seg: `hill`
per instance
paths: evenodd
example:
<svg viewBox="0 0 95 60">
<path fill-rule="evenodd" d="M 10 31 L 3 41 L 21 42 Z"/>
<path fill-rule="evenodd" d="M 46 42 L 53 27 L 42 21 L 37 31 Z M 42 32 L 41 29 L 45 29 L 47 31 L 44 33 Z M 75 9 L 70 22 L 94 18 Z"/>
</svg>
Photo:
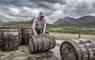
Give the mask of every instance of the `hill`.
<svg viewBox="0 0 95 60">
<path fill-rule="evenodd" d="M 32 22 L 30 21 L 20 21 L 18 22 L 13 22 L 1 25 L 0 24 L 1 29 L 2 27 L 6 28 L 4 27 L 9 28 L 31 28 L 32 24 Z M 58 26 L 56 26 L 51 24 L 47 24 L 48 29 L 49 28 L 53 28 Z"/>
<path fill-rule="evenodd" d="M 54 25 L 56 25 L 63 26 L 61 25 L 66 26 L 80 26 L 78 25 L 87 26 L 95 26 L 95 17 L 93 16 L 82 16 L 84 17 L 76 18 L 66 17 L 62 19 L 60 19 L 55 22 L 54 21 Z"/>
</svg>

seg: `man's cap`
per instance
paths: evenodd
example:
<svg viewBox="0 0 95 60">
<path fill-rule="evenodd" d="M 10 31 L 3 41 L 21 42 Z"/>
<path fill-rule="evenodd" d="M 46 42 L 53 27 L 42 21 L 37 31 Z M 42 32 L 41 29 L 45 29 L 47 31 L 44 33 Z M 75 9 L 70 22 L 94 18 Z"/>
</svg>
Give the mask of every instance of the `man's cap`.
<svg viewBox="0 0 95 60">
<path fill-rule="evenodd" d="M 39 16 L 45 16 L 44 12 L 40 11 Z"/>
</svg>

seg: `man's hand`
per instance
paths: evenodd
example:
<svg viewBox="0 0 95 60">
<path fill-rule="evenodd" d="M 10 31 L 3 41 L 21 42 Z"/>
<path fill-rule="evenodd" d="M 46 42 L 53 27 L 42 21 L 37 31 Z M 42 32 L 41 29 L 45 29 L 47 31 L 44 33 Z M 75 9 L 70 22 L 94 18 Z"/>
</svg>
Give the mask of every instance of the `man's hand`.
<svg viewBox="0 0 95 60">
<path fill-rule="evenodd" d="M 37 33 L 33 33 L 35 34 L 33 35 L 38 37 L 39 35 Z"/>
<path fill-rule="evenodd" d="M 45 35 L 46 34 L 44 30 L 42 34 L 43 35 Z"/>
<path fill-rule="evenodd" d="M 35 31 L 34 35 L 38 35 Z"/>
<path fill-rule="evenodd" d="M 41 34 L 45 34 L 45 32 L 44 32 Z"/>
</svg>

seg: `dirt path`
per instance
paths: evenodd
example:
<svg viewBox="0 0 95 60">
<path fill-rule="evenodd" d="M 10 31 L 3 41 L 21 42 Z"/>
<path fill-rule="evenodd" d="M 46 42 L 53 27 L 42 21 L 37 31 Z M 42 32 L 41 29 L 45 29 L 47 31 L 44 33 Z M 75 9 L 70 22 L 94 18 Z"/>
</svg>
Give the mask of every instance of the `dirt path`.
<svg viewBox="0 0 95 60">
<path fill-rule="evenodd" d="M 74 38 L 78 38 L 78 35 L 77 34 L 73 34 L 59 33 L 50 33 L 50 34 L 55 36 L 58 40 L 56 40 L 57 44 L 55 48 L 50 50 L 49 52 L 37 54 L 33 55 L 35 54 L 30 54 L 28 47 L 29 46 L 19 46 L 18 50 L 15 51 L 5 52 L 0 51 L 0 60 L 61 60 L 60 51 L 60 46 L 63 41 L 66 40 Z M 83 38 L 95 39 L 95 35 L 82 35 L 82 39 Z M 63 40 L 60 40 L 61 39 Z"/>
<path fill-rule="evenodd" d="M 60 53 L 60 49 L 59 51 L 60 47 L 60 44 L 62 43 L 57 43 L 56 47 L 53 49 L 52 49 L 49 51 L 45 53 L 34 54 L 30 54 L 28 47 L 29 46 L 19 46 L 18 50 L 15 51 L 5 52 L 0 51 L 0 60 L 61 60 Z M 61 42 L 59 40 L 56 42 Z"/>
<path fill-rule="evenodd" d="M 73 34 L 61 33 L 51 33 L 49 34 L 54 35 L 57 39 L 61 39 L 66 40 L 64 39 L 68 40 L 69 38 L 69 40 L 74 38 L 78 38 L 79 35 L 77 34 Z M 91 35 L 83 34 L 82 33 L 81 38 L 91 39 L 95 40 L 95 35 Z"/>
</svg>

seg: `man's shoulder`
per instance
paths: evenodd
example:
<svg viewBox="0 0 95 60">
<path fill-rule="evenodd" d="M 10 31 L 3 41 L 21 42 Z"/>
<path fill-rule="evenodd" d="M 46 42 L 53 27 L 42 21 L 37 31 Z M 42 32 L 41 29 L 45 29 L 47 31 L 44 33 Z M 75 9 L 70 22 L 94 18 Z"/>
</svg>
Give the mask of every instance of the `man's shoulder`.
<svg viewBox="0 0 95 60">
<path fill-rule="evenodd" d="M 38 17 L 32 19 L 35 21 L 38 21 Z"/>
<path fill-rule="evenodd" d="M 31 20 L 32 24 L 33 22 L 37 22 L 37 18 L 32 18 Z"/>
<path fill-rule="evenodd" d="M 32 19 L 37 19 L 38 21 L 38 17 L 36 17 Z"/>
</svg>

